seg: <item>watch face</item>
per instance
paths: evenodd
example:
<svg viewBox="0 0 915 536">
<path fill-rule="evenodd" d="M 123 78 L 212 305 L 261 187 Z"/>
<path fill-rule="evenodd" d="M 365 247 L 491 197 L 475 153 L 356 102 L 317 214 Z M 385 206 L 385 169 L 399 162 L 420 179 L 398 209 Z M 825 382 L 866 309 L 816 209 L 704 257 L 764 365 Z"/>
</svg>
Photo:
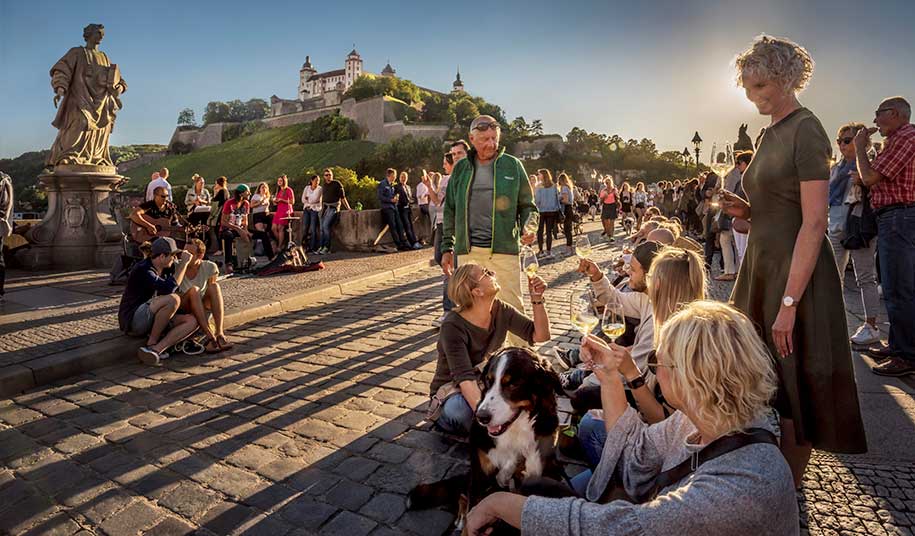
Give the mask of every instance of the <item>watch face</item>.
<svg viewBox="0 0 915 536">
<path fill-rule="evenodd" d="M 794 300 L 793 298 L 789 296 L 785 296 L 784 298 L 783 296 L 783 303 L 786 307 L 790 307 L 794 304 Z"/>
</svg>

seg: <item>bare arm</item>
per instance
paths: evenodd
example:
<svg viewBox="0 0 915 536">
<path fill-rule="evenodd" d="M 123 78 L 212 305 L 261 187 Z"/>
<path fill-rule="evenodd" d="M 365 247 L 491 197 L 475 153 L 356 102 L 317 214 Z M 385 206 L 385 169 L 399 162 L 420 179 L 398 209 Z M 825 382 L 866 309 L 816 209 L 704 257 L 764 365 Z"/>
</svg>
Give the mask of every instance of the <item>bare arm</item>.
<svg viewBox="0 0 915 536">
<path fill-rule="evenodd" d="M 647 384 L 643 384 L 642 386 L 635 389 L 630 390 L 636 402 L 638 407 L 644 418 L 649 424 L 653 424 L 662 421 L 665 417 L 664 407 L 659 403 L 654 394 Z M 627 382 L 631 382 L 642 374 L 635 363 L 632 359 L 630 351 L 623 347 L 618 347 L 619 351 L 625 353 L 620 364 L 619 371 L 625 378 Z M 617 349 L 617 345 L 611 345 L 611 348 Z"/>
<path fill-rule="evenodd" d="M 135 208 L 130 215 L 131 221 L 144 228 L 151 231 L 152 234 L 156 234 L 157 230 L 154 224 L 145 218 L 145 211 L 140 208 Z"/>
<path fill-rule="evenodd" d="M 871 163 L 868 157 L 866 146 L 856 145 L 856 162 L 859 175 L 863 184 L 870 187 L 886 179 L 884 176 L 872 168 Z"/>
<path fill-rule="evenodd" d="M 479 387 L 475 381 L 465 380 L 459 384 L 460 391 L 466 401 L 473 411 L 475 412 L 482 396 Z"/>
<path fill-rule="evenodd" d="M 548 315 L 543 298 L 543 294 L 546 288 L 546 284 L 542 278 L 535 276 L 529 280 L 529 291 L 531 299 L 534 319 L 534 326 L 533 341 L 537 343 L 549 341 L 551 338 L 550 324 Z"/>
<path fill-rule="evenodd" d="M 801 207 L 803 222 L 796 238 L 788 277 L 783 296 L 789 296 L 796 300 L 800 300 L 811 278 L 824 238 L 827 226 L 828 180 L 814 180 L 800 182 Z M 783 358 L 793 352 L 792 335 L 797 306 L 787 307 L 782 305 L 772 329 L 774 344 Z"/>
</svg>

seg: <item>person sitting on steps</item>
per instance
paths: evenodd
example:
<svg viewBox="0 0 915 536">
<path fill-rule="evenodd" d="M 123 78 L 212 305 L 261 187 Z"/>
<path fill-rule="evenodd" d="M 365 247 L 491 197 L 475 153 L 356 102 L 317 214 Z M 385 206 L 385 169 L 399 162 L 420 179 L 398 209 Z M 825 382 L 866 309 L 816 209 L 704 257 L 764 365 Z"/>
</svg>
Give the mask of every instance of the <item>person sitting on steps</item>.
<svg viewBox="0 0 915 536">
<path fill-rule="evenodd" d="M 155 239 L 151 244 L 149 256 L 135 265 L 131 271 L 119 307 L 118 317 L 120 329 L 130 336 L 147 336 L 146 344 L 137 351 L 138 359 L 145 364 L 156 365 L 169 356 L 166 350 L 191 335 L 199 326 L 193 315 L 179 314 L 180 296 L 175 293 L 183 279 L 191 257 L 190 253 L 178 249 L 174 240 L 168 237 Z M 163 276 L 163 272 L 174 265 L 174 275 Z M 165 332 L 171 322 L 172 328 Z"/>
</svg>

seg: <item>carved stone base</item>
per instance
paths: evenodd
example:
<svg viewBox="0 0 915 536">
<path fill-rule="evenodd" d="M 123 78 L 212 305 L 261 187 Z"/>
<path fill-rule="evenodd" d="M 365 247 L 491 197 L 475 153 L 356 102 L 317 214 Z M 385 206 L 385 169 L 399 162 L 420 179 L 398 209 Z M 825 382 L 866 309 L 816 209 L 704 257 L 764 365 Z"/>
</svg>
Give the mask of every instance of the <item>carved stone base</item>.
<svg viewBox="0 0 915 536">
<path fill-rule="evenodd" d="M 48 211 L 43 221 L 25 234 L 32 246 L 16 256 L 18 261 L 31 268 L 80 269 L 97 267 L 109 268 L 120 251 L 122 234 L 109 204 L 109 197 L 125 180 L 112 169 L 95 166 L 59 166 L 51 173 L 39 176 L 39 182 L 48 193 Z"/>
</svg>

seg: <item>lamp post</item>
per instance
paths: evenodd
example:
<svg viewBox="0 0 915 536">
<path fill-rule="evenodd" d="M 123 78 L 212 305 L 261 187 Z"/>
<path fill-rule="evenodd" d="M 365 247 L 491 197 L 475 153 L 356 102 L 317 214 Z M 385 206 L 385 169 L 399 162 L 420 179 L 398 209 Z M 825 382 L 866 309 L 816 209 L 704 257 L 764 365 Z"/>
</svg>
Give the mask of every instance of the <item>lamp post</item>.
<svg viewBox="0 0 915 536">
<path fill-rule="evenodd" d="M 693 143 L 696 157 L 697 175 L 699 172 L 699 165 L 700 159 L 699 161 L 700 150 L 701 144 L 703 140 L 701 138 L 697 130 L 691 142 Z"/>
<path fill-rule="evenodd" d="M 680 154 L 683 156 L 684 162 L 684 169 L 686 177 L 688 178 L 688 166 L 690 154 L 688 148 L 684 146 L 683 152 Z"/>
</svg>

